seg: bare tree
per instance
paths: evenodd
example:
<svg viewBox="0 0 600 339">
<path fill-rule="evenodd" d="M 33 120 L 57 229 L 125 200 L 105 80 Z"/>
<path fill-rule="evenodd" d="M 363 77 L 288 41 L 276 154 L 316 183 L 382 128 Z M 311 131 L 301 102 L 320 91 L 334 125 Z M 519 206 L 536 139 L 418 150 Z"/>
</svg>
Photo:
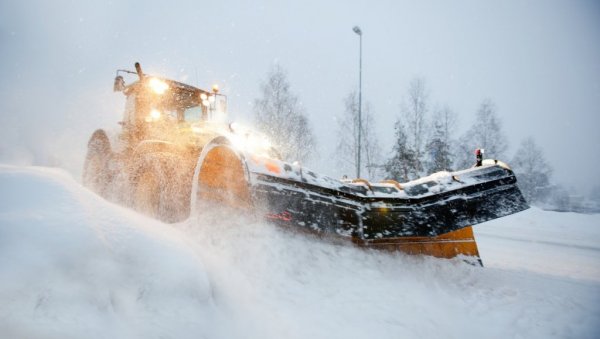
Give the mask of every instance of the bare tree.
<svg viewBox="0 0 600 339">
<path fill-rule="evenodd" d="M 495 105 L 491 99 L 485 99 L 481 104 L 476 114 L 476 120 L 469 130 L 460 138 L 457 150 L 458 160 L 458 165 L 463 168 L 471 166 L 474 162 L 474 150 L 478 148 L 485 150 L 485 158 L 491 158 L 500 159 L 504 158 L 508 146 L 507 139 L 502 130 L 501 120 L 498 118 Z"/>
<path fill-rule="evenodd" d="M 453 144 L 455 144 L 453 137 L 453 133 L 455 129 L 457 118 L 456 114 L 447 105 L 436 110 L 433 118 L 430 124 L 430 135 L 426 147 L 426 155 L 425 166 L 428 173 L 432 173 L 445 170 L 448 171 L 453 169 Z"/>
<path fill-rule="evenodd" d="M 426 88 L 426 84 L 424 78 L 419 77 L 412 79 L 409 86 L 406 100 L 401 107 L 401 117 L 404 121 L 403 125 L 407 128 L 406 132 L 408 145 L 414 154 L 413 163 L 408 165 L 410 169 L 412 177 L 418 177 L 422 175 L 424 171 L 423 160 L 425 152 L 426 128 L 426 116 L 428 112 L 428 100 L 429 94 Z"/>
<path fill-rule="evenodd" d="M 337 143 L 334 155 L 337 165 L 341 171 L 343 173 L 347 174 L 354 173 L 356 167 L 358 144 L 358 104 L 354 97 L 356 97 L 355 92 L 351 92 L 344 100 L 344 113 L 340 116 L 336 117 L 337 127 Z"/>
<path fill-rule="evenodd" d="M 552 173 L 552 169 L 544 157 L 543 150 L 537 145 L 532 137 L 524 139 L 512 160 L 511 165 L 514 170 L 518 180 L 518 185 L 521 189 L 526 200 L 531 203 L 539 203 L 545 201 L 550 189 L 550 177 Z"/>
<path fill-rule="evenodd" d="M 338 141 L 336 146 L 335 155 L 336 161 L 341 170 L 345 173 L 352 173 L 356 170 L 358 147 L 358 98 L 356 92 L 351 92 L 344 101 L 345 109 L 343 115 L 337 119 L 337 135 Z M 370 104 L 366 103 L 362 110 L 362 125 L 361 150 L 362 154 L 361 169 L 362 173 L 368 173 L 369 179 L 374 180 L 378 177 L 378 171 L 380 167 L 381 153 L 378 139 L 374 129 L 374 120 Z"/>
<path fill-rule="evenodd" d="M 255 120 L 260 131 L 264 133 L 277 145 L 284 160 L 291 161 L 306 161 L 314 154 L 315 140 L 308 120 L 296 96 L 291 91 L 286 72 L 278 65 L 274 65 L 269 72 L 266 81 L 261 86 L 262 97 L 255 100 L 254 105 Z"/>
<path fill-rule="evenodd" d="M 362 125 L 363 129 L 362 136 L 363 134 L 362 146 L 365 157 L 364 165 L 368 174 L 368 178 L 371 180 L 376 180 L 380 179 L 379 174 L 381 171 L 381 150 L 375 129 L 375 123 L 373 115 L 371 112 L 371 107 L 369 103 L 366 103 L 364 111 L 365 113 Z"/>
</svg>

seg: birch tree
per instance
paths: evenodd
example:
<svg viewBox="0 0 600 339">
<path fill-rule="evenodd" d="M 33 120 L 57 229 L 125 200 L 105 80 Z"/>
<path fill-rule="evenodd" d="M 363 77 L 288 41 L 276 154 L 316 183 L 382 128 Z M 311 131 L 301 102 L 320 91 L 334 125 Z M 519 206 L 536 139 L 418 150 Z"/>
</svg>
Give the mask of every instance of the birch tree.
<svg viewBox="0 0 600 339">
<path fill-rule="evenodd" d="M 476 120 L 469 130 L 460 138 L 459 145 L 457 149 L 458 161 L 459 167 L 464 168 L 472 166 L 475 161 L 474 150 L 478 148 L 485 150 L 485 158 L 504 159 L 508 147 L 507 138 L 502 129 L 502 124 L 500 119 L 497 114 L 496 104 L 490 99 L 484 99 L 480 105 L 476 113 Z"/>
<path fill-rule="evenodd" d="M 536 143 L 532 137 L 523 140 L 511 162 L 511 166 L 514 170 L 517 177 L 517 183 L 527 201 L 531 203 L 538 203 L 543 202 L 549 193 L 550 187 L 550 178 L 552 173 L 552 169 L 546 160 L 542 149 Z"/>
<path fill-rule="evenodd" d="M 401 123 L 407 138 L 407 146 L 415 156 L 410 156 L 412 163 L 406 165 L 410 171 L 410 178 L 420 177 L 424 172 L 424 164 L 426 133 L 426 121 L 428 110 L 428 98 L 429 96 L 424 78 L 418 77 L 412 80 L 409 85 L 406 101 L 401 105 Z"/>
<path fill-rule="evenodd" d="M 335 156 L 336 162 L 342 172 L 347 174 L 354 175 L 356 171 L 358 156 L 358 130 L 359 126 L 358 111 L 358 98 L 356 92 L 351 92 L 344 100 L 344 111 L 341 117 L 337 117 L 337 142 L 335 152 Z M 367 173 L 369 180 L 377 180 L 381 165 L 381 152 L 378 139 L 375 130 L 375 120 L 371 110 L 370 104 L 366 103 L 361 112 L 362 117 L 361 156 L 361 173 Z"/>
<path fill-rule="evenodd" d="M 257 127 L 262 132 L 277 146 L 283 159 L 289 161 L 306 161 L 313 155 L 316 142 L 308 119 L 296 95 L 292 93 L 286 71 L 278 65 L 274 65 L 270 70 L 265 81 L 261 86 L 261 97 L 254 101 L 254 116 Z"/>
</svg>

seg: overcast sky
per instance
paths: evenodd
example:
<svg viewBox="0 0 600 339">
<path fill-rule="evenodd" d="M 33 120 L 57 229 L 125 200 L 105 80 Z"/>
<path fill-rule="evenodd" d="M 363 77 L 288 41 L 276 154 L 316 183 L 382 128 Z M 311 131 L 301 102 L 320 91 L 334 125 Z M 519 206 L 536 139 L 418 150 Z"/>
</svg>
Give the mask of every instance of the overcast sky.
<svg viewBox="0 0 600 339">
<path fill-rule="evenodd" d="M 414 76 L 423 76 L 427 81 L 432 106 L 446 104 L 459 114 L 459 135 L 473 123 L 475 111 L 485 97 L 495 102 L 510 144 L 510 158 L 523 138 L 531 136 L 543 147 L 554 170 L 554 180 L 583 190 L 600 183 L 597 174 L 600 163 L 600 41 L 600 1 L 299 1 L 294 3 L 283 1 L 139 1 L 0 1 L 0 161 L 59 165 L 75 172 L 82 166 L 86 140 L 96 126 L 117 129 L 123 105 L 123 95 L 111 91 L 116 68 L 131 68 L 139 60 L 147 73 L 160 74 L 206 88 L 217 82 L 228 96 L 231 118 L 251 122 L 252 103 L 268 70 L 275 62 L 287 70 L 293 91 L 299 96 L 318 137 L 320 161 L 312 166 L 331 174 L 332 164 L 334 117 L 342 113 L 344 96 L 358 87 L 358 38 L 351 29 L 358 24 L 363 32 L 363 99 L 371 104 L 385 153 L 389 153 L 393 130 L 407 86 Z"/>
</svg>

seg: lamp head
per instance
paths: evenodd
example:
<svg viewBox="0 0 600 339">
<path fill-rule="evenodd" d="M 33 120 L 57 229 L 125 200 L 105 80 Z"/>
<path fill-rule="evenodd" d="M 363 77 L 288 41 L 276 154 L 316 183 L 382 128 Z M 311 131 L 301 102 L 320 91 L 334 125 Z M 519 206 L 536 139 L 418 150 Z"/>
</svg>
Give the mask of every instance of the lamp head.
<svg viewBox="0 0 600 339">
<path fill-rule="evenodd" d="M 353 29 L 354 32 L 360 36 L 361 34 L 362 36 L 362 32 L 361 30 L 358 26 L 354 26 Z"/>
</svg>

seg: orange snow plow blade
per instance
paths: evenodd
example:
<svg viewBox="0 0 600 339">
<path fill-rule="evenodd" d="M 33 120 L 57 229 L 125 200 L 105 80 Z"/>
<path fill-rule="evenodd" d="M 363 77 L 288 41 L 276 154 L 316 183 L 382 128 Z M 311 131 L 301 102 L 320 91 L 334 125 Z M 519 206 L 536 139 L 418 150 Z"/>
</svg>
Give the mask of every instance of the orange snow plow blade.
<svg viewBox="0 0 600 339">
<path fill-rule="evenodd" d="M 434 256 L 440 258 L 453 258 L 457 256 L 462 255 L 475 258 L 481 264 L 478 249 L 471 226 L 434 237 L 402 237 L 386 239 L 370 240 L 354 240 L 358 245 L 371 248 L 395 251 L 401 251 L 410 254 L 418 254 Z"/>
<path fill-rule="evenodd" d="M 198 176 L 199 192 L 199 199 L 210 201 L 239 210 L 252 210 L 251 196 L 248 185 L 244 177 L 244 168 L 237 154 L 227 145 L 219 145 L 209 150 L 206 154 Z M 385 250 L 396 251 L 417 255 L 428 255 L 443 258 L 453 258 L 460 255 L 475 258 L 480 264 L 479 253 L 471 226 L 434 237 L 414 236 L 364 240 L 354 237 L 353 242 L 363 247 Z"/>
</svg>

